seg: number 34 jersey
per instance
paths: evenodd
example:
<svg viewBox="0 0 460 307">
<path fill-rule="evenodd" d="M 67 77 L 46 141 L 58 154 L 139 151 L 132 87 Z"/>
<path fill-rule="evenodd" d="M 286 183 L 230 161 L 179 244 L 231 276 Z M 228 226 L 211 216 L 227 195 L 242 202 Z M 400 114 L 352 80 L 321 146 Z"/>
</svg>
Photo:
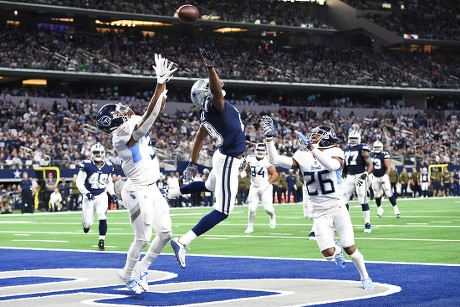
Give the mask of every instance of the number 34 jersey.
<svg viewBox="0 0 460 307">
<path fill-rule="evenodd" d="M 95 196 L 99 195 L 105 192 L 106 187 L 112 179 L 111 175 L 114 169 L 113 165 L 109 162 L 105 162 L 100 168 L 92 162 L 94 161 L 88 160 L 83 160 L 80 165 L 80 171 L 85 172 L 86 174 L 86 178 L 84 183 L 85 187 L 89 192 Z"/>
<path fill-rule="evenodd" d="M 309 196 L 309 199 L 312 205 L 314 215 L 343 204 L 342 170 L 329 171 L 318 161 L 310 151 L 304 150 L 298 150 L 293 157 L 298 163 L 304 179 L 304 184 Z M 344 154 L 343 150 L 337 147 L 333 147 L 322 151 L 323 154 L 330 157 L 336 157 L 344 159 Z"/>
<path fill-rule="evenodd" d="M 134 114 L 130 119 L 117 128 L 113 135 L 112 143 L 114 148 L 122 160 L 122 170 L 128 179 L 125 185 L 128 190 L 136 189 L 136 187 L 144 187 L 156 182 L 160 177 L 160 172 L 159 163 L 154 151 L 151 141 L 149 133 L 148 133 L 137 142 L 133 147 L 129 148 L 127 144 L 130 139 L 135 127 L 143 117 Z"/>
</svg>

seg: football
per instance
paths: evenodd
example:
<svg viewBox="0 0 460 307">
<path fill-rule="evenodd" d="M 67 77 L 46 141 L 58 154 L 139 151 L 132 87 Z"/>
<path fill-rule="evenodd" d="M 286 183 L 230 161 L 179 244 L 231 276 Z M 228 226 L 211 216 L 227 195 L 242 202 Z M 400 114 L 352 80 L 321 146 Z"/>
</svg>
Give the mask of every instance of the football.
<svg viewBox="0 0 460 307">
<path fill-rule="evenodd" d="M 198 9 L 195 6 L 187 4 L 182 6 L 178 9 L 178 17 L 180 21 L 187 23 L 192 23 L 196 21 L 199 17 L 199 13 Z"/>
</svg>

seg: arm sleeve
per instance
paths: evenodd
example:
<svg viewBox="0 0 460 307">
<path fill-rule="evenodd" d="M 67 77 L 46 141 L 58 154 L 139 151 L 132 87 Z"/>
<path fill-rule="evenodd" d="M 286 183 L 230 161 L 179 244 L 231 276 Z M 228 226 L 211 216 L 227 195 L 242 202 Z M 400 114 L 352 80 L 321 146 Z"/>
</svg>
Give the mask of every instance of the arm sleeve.
<svg viewBox="0 0 460 307">
<path fill-rule="evenodd" d="M 106 186 L 106 189 L 109 193 L 111 195 L 115 194 L 114 188 L 114 184 L 111 178 L 109 176 L 109 180 Z"/>
<path fill-rule="evenodd" d="M 156 103 L 154 108 L 148 118 L 145 119 L 145 121 L 141 122 L 141 125 L 137 127 L 137 129 L 133 131 L 132 136 L 136 141 L 142 138 L 148 132 L 159 115 L 162 104 L 162 99 L 166 96 L 167 90 L 164 90 L 158 99 Z"/>
<path fill-rule="evenodd" d="M 315 157 L 324 167 L 330 171 L 334 171 L 341 168 L 341 163 L 337 160 L 324 154 L 324 153 L 317 148 L 316 148 L 311 151 L 312 153 Z"/>
<path fill-rule="evenodd" d="M 80 170 L 77 177 L 76 184 L 77 188 L 79 189 L 80 193 L 85 194 L 90 193 L 86 188 L 84 184 L 87 176 L 87 173 L 81 170 Z"/>
<path fill-rule="evenodd" d="M 268 151 L 269 162 L 273 165 L 281 167 L 288 169 L 291 169 L 293 164 L 293 159 L 290 157 L 279 155 L 275 146 L 273 142 L 273 141 L 266 143 Z"/>
</svg>

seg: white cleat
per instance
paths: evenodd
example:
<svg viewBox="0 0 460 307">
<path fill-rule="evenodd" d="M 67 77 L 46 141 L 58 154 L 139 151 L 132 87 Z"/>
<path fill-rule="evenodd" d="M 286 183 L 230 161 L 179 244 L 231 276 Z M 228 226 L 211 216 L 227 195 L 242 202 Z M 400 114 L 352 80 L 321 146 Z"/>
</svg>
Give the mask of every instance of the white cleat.
<svg viewBox="0 0 460 307">
<path fill-rule="evenodd" d="M 254 229 L 252 227 L 248 227 L 245 231 L 246 234 L 253 233 L 254 231 Z"/>
<path fill-rule="evenodd" d="M 148 281 L 148 272 L 142 270 L 141 262 L 139 261 L 138 261 L 135 266 L 134 269 L 134 273 L 137 275 L 138 279 L 138 284 L 143 291 L 148 291 L 148 286 L 149 288 Z"/>
<path fill-rule="evenodd" d="M 276 216 L 274 213 L 270 218 L 270 228 L 272 228 L 272 229 L 276 227 Z"/>
<path fill-rule="evenodd" d="M 376 209 L 378 210 L 377 215 L 378 218 L 381 218 L 383 214 L 384 210 L 383 208 L 379 207 Z"/>
<path fill-rule="evenodd" d="M 142 291 L 138 284 L 134 278 L 127 278 L 124 273 L 124 271 L 125 270 L 121 269 L 118 271 L 118 275 L 121 280 L 126 286 L 130 291 L 131 293 L 136 294 L 140 294 Z"/>
<path fill-rule="evenodd" d="M 176 260 L 182 268 L 185 268 L 186 266 L 185 258 L 187 246 L 181 243 L 180 244 L 179 238 L 175 238 L 170 241 L 170 244 L 174 252 Z"/>
</svg>

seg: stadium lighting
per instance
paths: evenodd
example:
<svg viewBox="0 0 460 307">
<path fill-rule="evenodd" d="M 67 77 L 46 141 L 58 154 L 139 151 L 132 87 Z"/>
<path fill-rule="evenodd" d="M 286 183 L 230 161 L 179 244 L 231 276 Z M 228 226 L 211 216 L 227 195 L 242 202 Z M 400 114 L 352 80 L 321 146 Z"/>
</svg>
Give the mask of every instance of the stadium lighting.
<svg viewBox="0 0 460 307">
<path fill-rule="evenodd" d="M 27 80 L 23 80 L 22 83 L 24 85 L 34 85 L 43 86 L 47 86 L 47 80 L 45 79 L 29 79 Z"/>
<path fill-rule="evenodd" d="M 237 32 L 243 32 L 250 31 L 247 29 L 235 28 L 225 27 L 227 28 L 222 28 L 214 30 L 214 32 L 222 33 Z"/>
</svg>

